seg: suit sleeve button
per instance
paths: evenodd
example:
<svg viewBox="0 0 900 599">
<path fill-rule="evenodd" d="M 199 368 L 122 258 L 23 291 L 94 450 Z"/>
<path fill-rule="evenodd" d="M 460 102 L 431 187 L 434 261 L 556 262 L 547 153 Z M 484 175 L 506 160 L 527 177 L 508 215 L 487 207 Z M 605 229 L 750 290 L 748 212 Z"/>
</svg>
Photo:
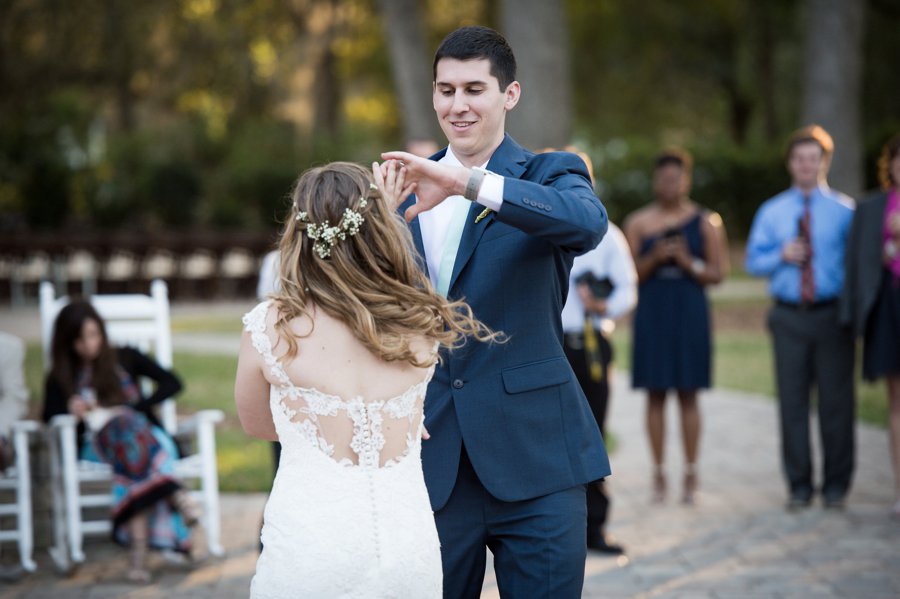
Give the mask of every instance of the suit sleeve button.
<svg viewBox="0 0 900 599">
<path fill-rule="evenodd" d="M 455 379 L 452 383 L 453 388 L 457 389 L 461 389 L 464 385 L 464 381 L 461 379 Z"/>
</svg>

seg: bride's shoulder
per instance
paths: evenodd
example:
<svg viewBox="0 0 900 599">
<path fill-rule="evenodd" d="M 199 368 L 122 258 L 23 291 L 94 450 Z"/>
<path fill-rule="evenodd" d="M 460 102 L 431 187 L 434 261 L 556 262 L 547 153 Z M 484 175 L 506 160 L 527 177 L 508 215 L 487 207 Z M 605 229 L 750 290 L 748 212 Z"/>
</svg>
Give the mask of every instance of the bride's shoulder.
<svg viewBox="0 0 900 599">
<path fill-rule="evenodd" d="M 261 332 L 265 329 L 266 317 L 269 309 L 272 303 L 271 300 L 264 300 L 258 304 L 248 312 L 243 315 L 242 319 L 245 329 L 251 332 Z"/>
</svg>

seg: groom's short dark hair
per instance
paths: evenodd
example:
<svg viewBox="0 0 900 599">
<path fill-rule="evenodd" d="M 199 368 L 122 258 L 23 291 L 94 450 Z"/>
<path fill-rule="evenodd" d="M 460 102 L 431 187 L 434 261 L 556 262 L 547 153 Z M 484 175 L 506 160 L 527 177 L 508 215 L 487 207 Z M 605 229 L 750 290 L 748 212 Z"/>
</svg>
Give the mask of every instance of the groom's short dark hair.
<svg viewBox="0 0 900 599">
<path fill-rule="evenodd" d="M 504 37 L 498 32 L 490 28 L 482 26 L 466 26 L 458 29 L 447 35 L 441 43 L 436 52 L 433 64 L 433 80 L 436 80 L 436 73 L 438 62 L 443 58 L 450 58 L 460 60 L 467 60 L 488 59 L 490 63 L 490 74 L 498 79 L 501 91 L 516 79 L 516 61 L 512 50 Z"/>
</svg>

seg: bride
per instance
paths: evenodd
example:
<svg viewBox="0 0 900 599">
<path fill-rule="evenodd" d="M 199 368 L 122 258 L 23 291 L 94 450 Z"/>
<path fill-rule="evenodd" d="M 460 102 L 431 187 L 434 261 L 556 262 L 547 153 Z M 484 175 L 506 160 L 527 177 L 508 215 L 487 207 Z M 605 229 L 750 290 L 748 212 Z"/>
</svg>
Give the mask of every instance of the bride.
<svg viewBox="0 0 900 599">
<path fill-rule="evenodd" d="M 442 586 L 440 549 L 420 462 L 421 440 L 429 437 L 423 426 L 423 401 L 440 349 L 458 346 L 471 336 L 480 341 L 492 341 L 498 336 L 476 320 L 463 302 L 450 302 L 436 293 L 417 264 L 411 234 L 396 209 L 415 187 L 405 184 L 405 169 L 392 161 L 368 171 L 352 163 L 335 163 L 305 171 L 294 188 L 291 208 L 280 242 L 280 291 L 245 315 L 234 395 L 241 423 L 248 435 L 282 442 L 282 457 L 264 516 L 263 547 L 251 586 L 251 597 L 440 597 Z"/>
</svg>

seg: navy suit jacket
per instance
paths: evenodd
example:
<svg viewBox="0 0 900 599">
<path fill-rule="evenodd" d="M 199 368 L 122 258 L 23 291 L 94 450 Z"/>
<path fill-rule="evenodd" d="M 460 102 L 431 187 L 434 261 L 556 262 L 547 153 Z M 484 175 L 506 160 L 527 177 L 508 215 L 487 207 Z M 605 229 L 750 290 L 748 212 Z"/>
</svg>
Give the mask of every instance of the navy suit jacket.
<svg viewBox="0 0 900 599">
<path fill-rule="evenodd" d="M 567 294 L 569 272 L 574 257 L 597 246 L 608 227 L 607 213 L 594 193 L 584 162 L 574 154 L 563 152 L 535 154 L 523 148 L 507 135 L 486 167 L 505 178 L 501 210 L 475 223 L 484 206 L 473 202 L 461 238 L 448 293 L 450 299 L 464 298 L 472 307 L 476 317 L 496 331 L 504 331 L 510 339 L 504 344 L 485 344 L 470 339 L 464 347 L 445 353 L 425 396 L 425 424 L 431 435 L 422 450 L 423 467 L 433 509 L 437 511 L 446 503 L 454 487 L 463 443 L 480 481 L 493 496 L 504 501 L 526 500 L 609 476 L 609 462 L 600 433 L 586 399 L 564 355 L 560 314 Z M 424 255 L 418 217 L 410 225 L 419 252 Z M 401 212 L 415 200 L 411 198 L 401 206 Z M 446 149 L 431 158 L 441 159 Z"/>
</svg>

